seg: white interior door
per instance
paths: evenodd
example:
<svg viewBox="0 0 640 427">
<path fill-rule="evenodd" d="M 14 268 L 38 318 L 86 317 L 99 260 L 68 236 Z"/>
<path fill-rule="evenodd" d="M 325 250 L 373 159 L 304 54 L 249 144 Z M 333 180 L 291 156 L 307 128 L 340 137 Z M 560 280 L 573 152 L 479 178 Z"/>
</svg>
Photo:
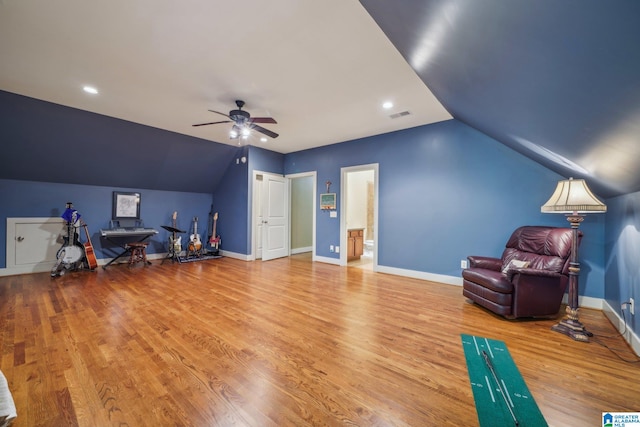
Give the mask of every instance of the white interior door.
<svg viewBox="0 0 640 427">
<path fill-rule="evenodd" d="M 262 197 L 263 191 L 262 192 L 263 184 L 263 175 L 257 175 L 254 177 L 253 194 L 254 227 L 253 232 L 255 237 L 254 238 L 255 259 L 262 259 L 263 224 L 264 220 L 263 215 L 263 207 L 262 205 L 263 201 Z"/>
<path fill-rule="evenodd" d="M 269 260 L 289 255 L 288 234 L 288 189 L 287 180 L 283 176 L 264 174 L 262 184 L 262 260 Z"/>
</svg>

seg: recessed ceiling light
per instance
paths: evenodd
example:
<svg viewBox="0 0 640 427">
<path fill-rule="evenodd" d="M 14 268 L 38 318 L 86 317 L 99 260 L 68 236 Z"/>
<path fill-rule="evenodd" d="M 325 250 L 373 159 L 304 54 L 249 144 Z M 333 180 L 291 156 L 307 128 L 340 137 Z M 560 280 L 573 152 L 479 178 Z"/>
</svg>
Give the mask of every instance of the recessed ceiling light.
<svg viewBox="0 0 640 427">
<path fill-rule="evenodd" d="M 393 103 L 389 101 L 387 101 L 383 103 L 382 106 L 385 109 L 389 109 L 393 107 Z"/>
<path fill-rule="evenodd" d="M 83 89 L 86 92 L 92 94 L 98 94 L 98 90 L 94 87 L 90 86 L 84 86 Z"/>
<path fill-rule="evenodd" d="M 264 143 L 265 142 L 267 142 L 267 138 L 266 137 L 262 137 L 261 136 L 260 141 Z"/>
</svg>

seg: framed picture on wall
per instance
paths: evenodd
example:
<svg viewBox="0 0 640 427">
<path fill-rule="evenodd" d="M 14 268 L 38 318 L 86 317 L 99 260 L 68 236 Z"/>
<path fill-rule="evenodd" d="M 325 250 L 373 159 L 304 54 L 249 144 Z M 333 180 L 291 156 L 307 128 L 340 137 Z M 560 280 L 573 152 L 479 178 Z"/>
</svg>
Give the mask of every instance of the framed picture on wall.
<svg viewBox="0 0 640 427">
<path fill-rule="evenodd" d="M 113 204 L 112 219 L 116 220 L 123 219 L 140 219 L 140 205 L 141 197 L 140 193 L 132 192 L 123 192 L 113 191 Z"/>
<path fill-rule="evenodd" d="M 336 208 L 336 193 L 322 193 L 324 194 L 320 194 L 320 208 L 324 210 L 335 210 Z"/>
</svg>

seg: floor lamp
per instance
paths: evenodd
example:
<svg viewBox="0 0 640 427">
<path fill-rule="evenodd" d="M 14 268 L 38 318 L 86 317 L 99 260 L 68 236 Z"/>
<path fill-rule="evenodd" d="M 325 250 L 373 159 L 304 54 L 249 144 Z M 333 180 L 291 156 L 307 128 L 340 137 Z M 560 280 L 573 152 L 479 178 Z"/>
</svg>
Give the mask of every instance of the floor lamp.
<svg viewBox="0 0 640 427">
<path fill-rule="evenodd" d="M 592 193 L 583 179 L 571 179 L 559 181 L 555 190 L 551 197 L 541 208 L 542 213 L 562 213 L 566 215 L 573 231 L 572 247 L 569 270 L 569 285 L 568 304 L 566 308 L 566 317 L 550 329 L 564 334 L 577 341 L 588 342 L 591 335 L 579 320 L 578 287 L 578 280 L 580 269 L 578 258 L 578 229 L 580 224 L 584 219 L 584 213 L 599 213 L 606 212 L 606 206 Z"/>
</svg>

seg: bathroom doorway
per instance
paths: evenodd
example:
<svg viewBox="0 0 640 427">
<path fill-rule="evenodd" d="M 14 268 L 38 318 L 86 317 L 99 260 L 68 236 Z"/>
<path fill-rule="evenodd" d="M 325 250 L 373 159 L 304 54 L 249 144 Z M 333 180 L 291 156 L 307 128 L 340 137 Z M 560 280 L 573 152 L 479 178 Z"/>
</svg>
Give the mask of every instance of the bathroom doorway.
<svg viewBox="0 0 640 427">
<path fill-rule="evenodd" d="M 378 178 L 378 164 L 372 164 L 342 168 L 341 191 L 341 203 L 343 215 L 341 215 L 341 250 L 340 264 L 377 271 L 377 247 L 379 243 L 377 234 Z"/>
</svg>

